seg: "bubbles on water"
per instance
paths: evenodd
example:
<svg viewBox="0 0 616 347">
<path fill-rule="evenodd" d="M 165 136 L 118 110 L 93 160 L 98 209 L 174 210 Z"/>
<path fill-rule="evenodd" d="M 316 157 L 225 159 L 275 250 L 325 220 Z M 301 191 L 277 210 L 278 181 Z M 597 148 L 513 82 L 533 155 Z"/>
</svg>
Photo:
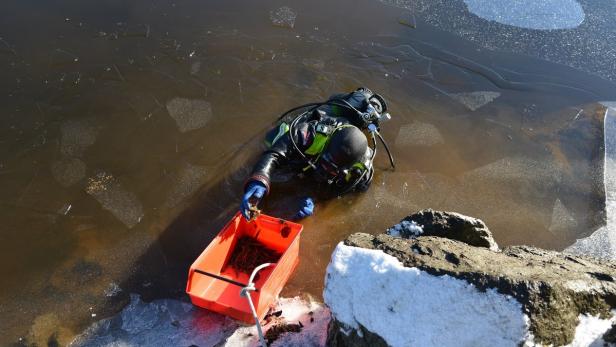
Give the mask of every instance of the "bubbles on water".
<svg viewBox="0 0 616 347">
<path fill-rule="evenodd" d="M 65 122 L 60 128 L 61 134 L 61 152 L 65 155 L 74 157 L 78 157 L 82 155 L 85 149 L 95 143 L 98 130 L 92 120 L 86 119 L 82 120 L 77 120 Z"/>
<path fill-rule="evenodd" d="M 212 112 L 210 103 L 204 100 L 196 99 L 189 99 L 176 97 L 167 102 L 166 107 L 171 117 L 175 120 L 178 127 L 181 132 L 186 132 L 204 127 L 212 117 Z"/>
<path fill-rule="evenodd" d="M 110 212 L 125 225 L 130 229 L 140 222 L 143 215 L 143 208 L 135 194 L 124 190 L 120 183 L 111 175 L 105 172 L 100 172 L 94 176 L 88 179 L 88 184 L 86 188 L 86 192 L 97 200 L 102 206 L 102 207 Z"/>
<path fill-rule="evenodd" d="M 201 185 L 205 182 L 207 172 L 206 168 L 189 164 L 186 165 L 174 178 L 174 185 L 165 204 L 165 207 L 170 208 L 175 206 L 198 190 Z"/>
<path fill-rule="evenodd" d="M 444 139 L 439 130 L 433 125 L 428 123 L 414 122 L 413 123 L 404 125 L 400 128 L 395 141 L 396 146 L 402 147 L 411 146 L 431 146 L 444 143 Z"/>
<path fill-rule="evenodd" d="M 451 93 L 448 95 L 465 106 L 470 110 L 474 111 L 482 107 L 491 102 L 502 94 L 498 92 L 484 91 L 474 91 L 476 92 L 464 93 Z"/>
<path fill-rule="evenodd" d="M 578 26 L 584 21 L 585 15 L 584 11 L 579 3 L 574 0 L 532 0 L 520 1 L 498 0 L 464 0 L 470 12 L 482 18 L 500 23 L 524 28 L 535 29 L 565 29 L 574 28 Z"/>
<path fill-rule="evenodd" d="M 86 165 L 81 159 L 75 158 L 66 157 L 56 161 L 52 164 L 51 171 L 53 176 L 55 180 L 63 186 L 68 187 L 80 181 L 85 177 L 86 171 Z"/>
<path fill-rule="evenodd" d="M 282 7 L 277 9 L 270 12 L 270 18 L 273 25 L 277 26 L 290 28 L 294 28 L 296 18 L 297 14 L 293 9 L 287 6 Z"/>
</svg>

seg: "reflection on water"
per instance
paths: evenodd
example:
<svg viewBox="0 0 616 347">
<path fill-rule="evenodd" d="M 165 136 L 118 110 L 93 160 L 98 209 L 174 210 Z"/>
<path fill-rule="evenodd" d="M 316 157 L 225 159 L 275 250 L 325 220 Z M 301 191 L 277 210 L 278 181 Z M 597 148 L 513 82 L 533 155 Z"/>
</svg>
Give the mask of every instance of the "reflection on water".
<svg viewBox="0 0 616 347">
<path fill-rule="evenodd" d="M 336 242 L 354 231 L 378 233 L 415 210 L 430 208 L 457 211 L 484 219 L 501 245 L 524 243 L 560 250 L 604 223 L 602 106 L 596 101 L 615 99 L 613 84 L 605 80 L 530 57 L 490 52 L 418 21 L 416 30 L 398 23 L 399 11 L 375 1 L 305 2 L 201 2 L 139 1 L 130 4 L 112 0 L 90 5 L 66 0 L 51 2 L 30 1 L 3 5 L 9 9 L 0 13 L 0 61 L 7 67 L 0 83 L 0 198 L 2 227 L 0 313 L 3 317 L 1 345 L 22 337 L 41 342 L 56 332 L 59 343 L 128 302 L 128 293 L 139 292 L 145 300 L 163 297 L 183 297 L 187 267 L 237 209 L 243 183 L 260 150 L 261 138 L 277 114 L 293 106 L 317 100 L 364 85 L 386 96 L 394 119 L 382 127 L 399 165 L 395 171 L 388 170 L 388 161 L 379 148 L 375 179 L 369 191 L 318 203 L 315 216 L 305 221 L 300 267 L 282 295 L 306 292 L 320 296 L 324 270 Z M 269 213 L 282 213 L 280 207 L 312 190 L 294 181 L 276 184 L 262 207 Z M 36 18 L 37 26 L 26 25 Z"/>
</svg>

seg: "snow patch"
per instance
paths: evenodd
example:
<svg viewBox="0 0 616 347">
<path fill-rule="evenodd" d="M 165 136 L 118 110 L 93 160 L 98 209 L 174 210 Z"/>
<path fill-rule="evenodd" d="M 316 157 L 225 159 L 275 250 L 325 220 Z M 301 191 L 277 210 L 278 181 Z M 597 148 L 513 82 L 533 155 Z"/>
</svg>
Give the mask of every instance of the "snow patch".
<svg viewBox="0 0 616 347">
<path fill-rule="evenodd" d="M 513 298 L 499 294 L 493 290 L 482 293 L 465 281 L 446 276 L 433 276 L 416 268 L 406 268 L 394 257 L 379 251 L 346 246 L 340 242 L 335 250 L 327 270 L 324 298 L 334 317 L 340 322 L 357 330 L 360 325 L 383 338 L 391 346 L 517 346 L 528 337 L 528 318 L 522 311 L 522 306 Z"/>
<path fill-rule="evenodd" d="M 419 225 L 414 221 L 403 221 L 386 230 L 386 233 L 392 236 L 397 237 L 410 237 L 412 238 L 420 236 L 423 232 L 423 226 Z"/>
<path fill-rule="evenodd" d="M 574 339 L 571 344 L 567 345 L 567 347 L 603 347 L 605 344 L 602 337 L 615 321 L 615 317 L 608 319 L 602 319 L 598 316 L 584 315 L 578 315 L 579 322 L 575 334 Z"/>
</svg>

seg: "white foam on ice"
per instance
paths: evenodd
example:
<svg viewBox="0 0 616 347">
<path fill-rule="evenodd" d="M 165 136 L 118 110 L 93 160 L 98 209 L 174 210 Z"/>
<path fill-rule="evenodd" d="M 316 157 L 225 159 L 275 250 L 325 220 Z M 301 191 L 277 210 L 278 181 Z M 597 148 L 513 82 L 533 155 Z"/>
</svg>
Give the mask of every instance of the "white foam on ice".
<svg viewBox="0 0 616 347">
<path fill-rule="evenodd" d="M 327 270 L 324 300 L 337 320 L 357 330 L 360 326 L 380 336 L 391 346 L 517 346 L 528 337 L 528 318 L 522 311 L 522 306 L 513 298 L 499 294 L 493 290 L 481 292 L 465 281 L 446 276 L 433 276 L 416 268 L 406 268 L 394 257 L 379 251 L 347 246 L 340 243 L 335 250 Z"/>
</svg>

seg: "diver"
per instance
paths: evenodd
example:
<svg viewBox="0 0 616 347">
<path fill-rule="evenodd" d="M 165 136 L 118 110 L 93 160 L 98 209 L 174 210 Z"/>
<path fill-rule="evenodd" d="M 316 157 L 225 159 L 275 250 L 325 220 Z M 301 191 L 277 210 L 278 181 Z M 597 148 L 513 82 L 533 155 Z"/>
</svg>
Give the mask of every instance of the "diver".
<svg viewBox="0 0 616 347">
<path fill-rule="evenodd" d="M 388 147 L 379 132 L 380 121 L 390 119 L 384 98 L 363 87 L 346 94 L 337 94 L 330 97 L 327 101 L 299 106 L 284 113 L 278 120 L 278 124 L 265 135 L 266 149 L 254 167 L 245 184 L 240 210 L 247 220 L 252 219 L 259 203 L 270 190 L 272 176 L 275 170 L 286 168 L 302 177 L 311 177 L 320 185 L 325 185 L 327 191 L 336 196 L 356 191 L 365 191 L 369 187 L 374 175 L 373 161 L 376 154 L 376 136 L 380 139 L 388 153 L 392 168 L 394 163 Z M 299 210 L 292 219 L 297 220 L 312 215 L 314 210 L 314 200 L 306 196 L 301 202 Z M 370 147 L 366 132 L 373 142 Z M 293 112 L 304 111 L 295 116 Z"/>
</svg>

